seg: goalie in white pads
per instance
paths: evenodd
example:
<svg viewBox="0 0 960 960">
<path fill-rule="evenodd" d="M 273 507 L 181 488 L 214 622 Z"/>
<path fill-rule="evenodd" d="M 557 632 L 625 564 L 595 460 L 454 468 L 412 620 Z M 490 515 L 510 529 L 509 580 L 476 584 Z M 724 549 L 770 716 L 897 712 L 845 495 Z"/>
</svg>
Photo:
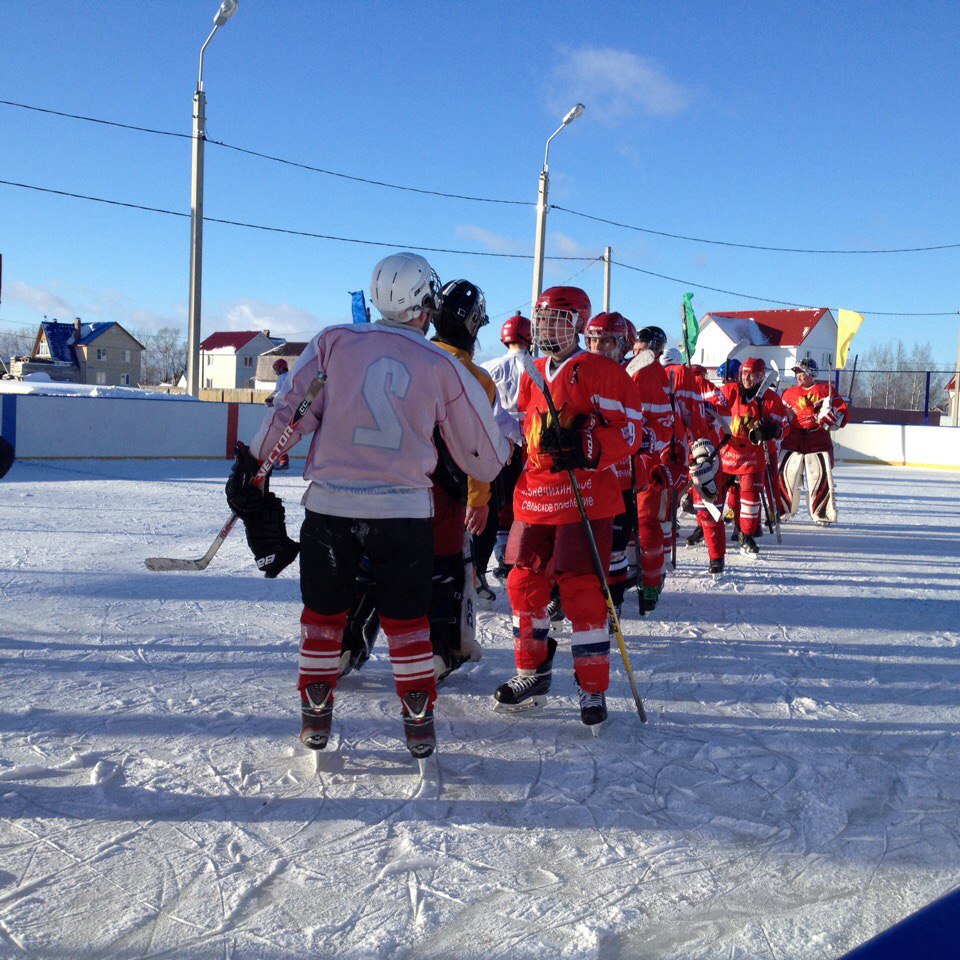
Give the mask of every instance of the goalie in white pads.
<svg viewBox="0 0 960 960">
<path fill-rule="evenodd" d="M 784 391 L 781 398 L 793 417 L 782 443 L 779 470 L 779 488 L 781 517 L 786 520 L 796 515 L 801 498 L 801 481 L 805 482 L 809 512 L 812 519 L 820 525 L 830 525 L 838 520 L 832 471 L 834 456 L 831 432 L 845 425 L 848 419 L 848 410 L 845 402 L 827 382 L 817 381 L 818 366 L 812 358 L 806 358 L 792 369 L 799 384 Z"/>
</svg>

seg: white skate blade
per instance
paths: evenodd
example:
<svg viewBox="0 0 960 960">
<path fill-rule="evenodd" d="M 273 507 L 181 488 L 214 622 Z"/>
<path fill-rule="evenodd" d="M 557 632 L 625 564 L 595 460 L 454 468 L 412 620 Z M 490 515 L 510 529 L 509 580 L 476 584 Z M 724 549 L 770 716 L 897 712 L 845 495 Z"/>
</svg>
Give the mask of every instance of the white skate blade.
<svg viewBox="0 0 960 960">
<path fill-rule="evenodd" d="M 521 713 L 542 708 L 547 704 L 549 699 L 547 695 L 536 695 L 518 704 L 505 704 L 499 701 L 494 700 L 494 708 L 495 712 L 506 713 Z"/>
<path fill-rule="evenodd" d="M 589 727 L 591 733 L 595 738 L 600 736 L 603 723 L 595 724 Z"/>
<path fill-rule="evenodd" d="M 749 560 L 756 562 L 760 559 L 759 555 L 743 549 L 742 547 L 739 551 L 741 556 Z"/>
</svg>

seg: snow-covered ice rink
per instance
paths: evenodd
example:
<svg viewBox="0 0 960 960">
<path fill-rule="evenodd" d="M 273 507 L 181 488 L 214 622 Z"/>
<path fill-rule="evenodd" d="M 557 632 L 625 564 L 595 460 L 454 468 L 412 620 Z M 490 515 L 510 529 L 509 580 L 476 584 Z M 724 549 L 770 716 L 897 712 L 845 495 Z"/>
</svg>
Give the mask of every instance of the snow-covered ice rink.
<svg viewBox="0 0 960 960">
<path fill-rule="evenodd" d="M 486 655 L 447 681 L 438 708 L 440 782 L 422 783 L 402 742 L 398 705 L 383 648 L 339 690 L 331 748 L 319 760 L 299 746 L 295 680 L 299 606 L 296 566 L 274 582 L 257 575 L 241 535 L 234 534 L 205 573 L 148 573 L 144 557 L 202 555 L 227 512 L 222 493 L 227 463 L 17 463 L 0 489 L 0 957 L 442 958 L 830 958 L 843 952 L 960 883 L 960 473 L 850 466 L 839 469 L 840 526 L 823 531 L 804 519 L 786 526 L 782 548 L 765 535 L 761 563 L 728 555 L 727 576 L 716 585 L 705 575 L 705 552 L 684 548 L 657 613 L 639 620 L 634 593 L 625 602 L 627 642 L 651 722 L 640 725 L 615 653 L 610 720 L 597 740 L 579 722 L 568 649 L 559 651 L 552 702 L 542 713 L 514 718 L 492 712 L 492 689 L 514 671 L 505 593 L 480 618 Z M 275 482 L 296 531 L 303 480 L 287 474 Z"/>
</svg>

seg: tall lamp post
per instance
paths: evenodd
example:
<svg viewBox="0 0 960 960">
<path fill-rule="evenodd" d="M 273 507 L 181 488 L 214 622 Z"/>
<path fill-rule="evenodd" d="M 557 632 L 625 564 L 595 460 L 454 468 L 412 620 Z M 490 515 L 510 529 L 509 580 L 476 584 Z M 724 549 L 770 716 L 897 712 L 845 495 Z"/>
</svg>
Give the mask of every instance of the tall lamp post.
<svg viewBox="0 0 960 960">
<path fill-rule="evenodd" d="M 548 187 L 549 183 L 548 162 L 550 143 L 565 127 L 581 116 L 585 109 L 585 104 L 577 103 L 564 117 L 560 126 L 546 141 L 544 160 L 540 176 L 537 209 L 537 224 L 535 242 L 532 296 L 532 308 L 534 308 L 542 290 L 546 220 L 548 207 Z"/>
<path fill-rule="evenodd" d="M 202 253 L 205 119 L 205 97 L 202 78 L 204 52 L 215 33 L 237 12 L 239 0 L 222 0 L 214 21 L 214 27 L 201 48 L 197 88 L 193 98 L 193 139 L 192 162 L 189 315 L 188 326 L 187 390 L 190 395 L 199 397 L 200 385 L 200 340 L 201 318 Z"/>
</svg>

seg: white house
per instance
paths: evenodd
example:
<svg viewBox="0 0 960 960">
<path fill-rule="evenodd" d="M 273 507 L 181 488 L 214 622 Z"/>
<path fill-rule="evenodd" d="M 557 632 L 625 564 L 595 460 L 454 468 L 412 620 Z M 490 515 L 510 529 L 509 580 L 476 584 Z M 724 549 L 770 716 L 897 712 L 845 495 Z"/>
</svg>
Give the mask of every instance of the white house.
<svg viewBox="0 0 960 960">
<path fill-rule="evenodd" d="M 709 312 L 700 320 L 700 332 L 694 352 L 693 362 L 706 366 L 709 376 L 715 376 L 717 367 L 731 355 L 741 361 L 749 356 L 775 362 L 781 370 L 789 371 L 801 359 L 812 357 L 819 366 L 823 377 L 834 364 L 837 341 L 837 323 L 829 308 L 795 309 Z"/>
<path fill-rule="evenodd" d="M 210 335 L 200 343 L 200 380 L 202 388 L 213 389 L 252 389 L 259 355 L 277 346 L 283 340 L 270 338 L 268 330 L 248 332 L 218 332 Z"/>
</svg>

